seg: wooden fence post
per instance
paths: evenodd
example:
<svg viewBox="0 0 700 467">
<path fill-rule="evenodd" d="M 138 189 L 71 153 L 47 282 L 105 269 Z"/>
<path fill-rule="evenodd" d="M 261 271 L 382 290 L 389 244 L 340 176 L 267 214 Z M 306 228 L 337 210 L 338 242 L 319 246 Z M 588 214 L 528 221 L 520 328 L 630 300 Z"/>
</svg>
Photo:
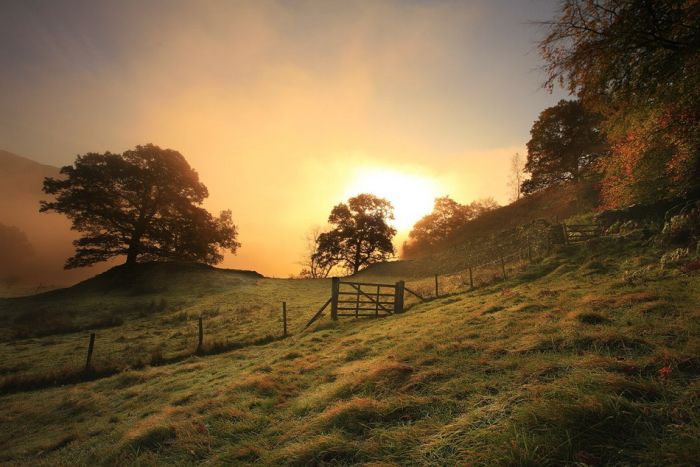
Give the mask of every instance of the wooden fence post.
<svg viewBox="0 0 700 467">
<path fill-rule="evenodd" d="M 287 313 L 286 302 L 284 301 L 282 302 L 283 320 L 283 336 L 287 338 Z"/>
<path fill-rule="evenodd" d="M 331 318 L 334 322 L 339 317 L 337 316 L 338 312 L 338 299 L 340 283 L 340 279 L 337 277 L 332 277 L 331 310 Z"/>
<path fill-rule="evenodd" d="M 198 340 L 197 353 L 201 352 L 203 348 L 203 318 L 200 316 L 198 319 Z"/>
<path fill-rule="evenodd" d="M 469 275 L 470 289 L 472 289 L 474 288 L 473 279 L 472 267 L 470 265 L 469 270 Z"/>
<path fill-rule="evenodd" d="M 381 298 L 380 293 L 380 285 L 377 285 L 376 287 L 376 291 L 375 310 L 375 317 L 376 317 L 380 316 L 378 314 L 380 304 L 379 303 Z"/>
<path fill-rule="evenodd" d="M 95 333 L 93 332 L 94 333 L 90 333 L 89 343 L 86 360 L 85 369 L 86 372 L 90 370 L 91 368 L 91 360 L 94 348 L 95 337 Z"/>
<path fill-rule="evenodd" d="M 404 295 L 405 281 L 398 281 L 395 285 L 394 309 L 395 314 L 403 313 L 404 301 Z"/>
<path fill-rule="evenodd" d="M 438 274 L 435 274 L 435 297 L 438 298 L 439 296 L 438 279 Z"/>
</svg>

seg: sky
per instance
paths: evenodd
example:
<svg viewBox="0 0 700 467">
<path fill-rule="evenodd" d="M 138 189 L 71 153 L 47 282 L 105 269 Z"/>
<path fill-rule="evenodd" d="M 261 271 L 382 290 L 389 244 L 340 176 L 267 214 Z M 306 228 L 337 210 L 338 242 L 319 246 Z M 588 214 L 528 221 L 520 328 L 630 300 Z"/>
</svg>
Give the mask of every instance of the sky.
<svg viewBox="0 0 700 467">
<path fill-rule="evenodd" d="M 69 165 L 77 155 L 89 152 L 122 152 L 139 144 L 151 143 L 180 151 L 199 174 L 211 194 L 204 206 L 214 212 L 231 208 L 242 246 L 236 256 L 227 255 L 221 266 L 257 270 L 267 275 L 283 277 L 299 271 L 307 232 L 315 226 L 323 226 L 332 207 L 358 192 L 370 191 L 390 199 L 396 206 L 397 246 L 405 237 L 412 223 L 431 209 L 433 197 L 447 195 L 464 204 L 490 195 L 503 204 L 509 202 L 508 173 L 509 159 L 516 151 L 524 155 L 531 125 L 541 111 L 566 96 L 561 90 L 550 94 L 541 88 L 543 76 L 535 43 L 543 32 L 531 22 L 553 17 L 558 2 L 553 0 L 467 1 L 298 0 L 202 1 L 151 0 L 133 1 L 57 1 L 5 0 L 0 8 L 0 148 L 52 165 Z"/>
</svg>

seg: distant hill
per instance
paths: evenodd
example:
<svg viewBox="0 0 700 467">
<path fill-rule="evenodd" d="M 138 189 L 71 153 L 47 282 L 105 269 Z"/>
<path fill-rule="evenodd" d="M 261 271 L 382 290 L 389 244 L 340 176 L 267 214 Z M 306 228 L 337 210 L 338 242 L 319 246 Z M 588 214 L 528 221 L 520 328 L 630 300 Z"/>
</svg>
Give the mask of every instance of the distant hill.
<svg viewBox="0 0 700 467">
<path fill-rule="evenodd" d="M 15 227 L 24 232 L 35 253 L 23 261 L 14 260 L 12 267 L 15 276 L 25 283 L 49 285 L 65 285 L 84 279 L 105 270 L 110 265 L 66 271 L 63 268 L 64 261 L 73 253 L 72 240 L 77 236 L 70 229 L 70 222 L 63 215 L 39 213 L 39 201 L 46 198 L 42 191 L 44 177 L 55 177 L 59 175 L 59 168 L 43 164 L 7 151 L 0 150 L 0 224 L 10 227 Z"/>
</svg>

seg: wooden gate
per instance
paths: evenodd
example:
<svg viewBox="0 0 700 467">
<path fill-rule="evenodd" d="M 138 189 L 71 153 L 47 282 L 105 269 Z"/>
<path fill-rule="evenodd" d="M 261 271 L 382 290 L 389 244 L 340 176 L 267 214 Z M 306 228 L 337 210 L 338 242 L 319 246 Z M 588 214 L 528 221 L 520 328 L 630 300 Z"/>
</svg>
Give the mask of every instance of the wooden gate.
<svg viewBox="0 0 700 467">
<path fill-rule="evenodd" d="M 394 284 L 370 283 L 347 281 L 342 281 L 338 278 L 332 278 L 331 296 L 312 318 L 306 326 L 307 327 L 317 320 L 328 306 L 331 305 L 331 319 L 336 320 L 340 317 L 382 317 L 404 312 L 404 298 L 405 284 L 403 280 Z"/>
<path fill-rule="evenodd" d="M 602 229 L 600 225 L 596 224 L 571 224 L 573 225 L 562 224 L 566 242 L 569 243 L 583 242 L 598 237 L 602 234 Z"/>
<path fill-rule="evenodd" d="M 331 307 L 331 319 L 335 320 L 339 317 L 381 317 L 403 312 L 403 295 L 404 285 L 402 281 L 395 284 L 369 283 L 343 281 L 334 277 L 332 284 Z"/>
</svg>

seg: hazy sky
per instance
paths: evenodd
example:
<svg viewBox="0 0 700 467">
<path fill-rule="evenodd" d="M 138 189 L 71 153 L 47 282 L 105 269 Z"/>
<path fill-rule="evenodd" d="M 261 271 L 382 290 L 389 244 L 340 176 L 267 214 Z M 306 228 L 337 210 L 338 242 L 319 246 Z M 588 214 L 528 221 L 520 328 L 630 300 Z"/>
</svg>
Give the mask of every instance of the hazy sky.
<svg viewBox="0 0 700 467">
<path fill-rule="evenodd" d="M 542 76 L 535 43 L 541 32 L 528 22 L 550 18 L 558 2 L 547 0 L 474 1 L 188 1 L 54 1 L 3 0 L 0 9 L 0 147 L 47 164 L 60 165 L 71 163 L 76 154 L 95 151 L 119 152 L 147 142 L 181 151 L 211 191 L 206 206 L 213 211 L 231 208 L 244 246 L 236 257 L 227 257 L 224 266 L 256 269 L 270 276 L 297 272 L 305 233 L 313 224 L 323 225 L 332 206 L 357 192 L 371 189 L 401 205 L 401 230 L 431 205 L 431 197 L 448 194 L 461 203 L 488 196 L 507 202 L 508 156 L 523 149 L 538 113 L 564 96 L 540 90 Z"/>
</svg>

